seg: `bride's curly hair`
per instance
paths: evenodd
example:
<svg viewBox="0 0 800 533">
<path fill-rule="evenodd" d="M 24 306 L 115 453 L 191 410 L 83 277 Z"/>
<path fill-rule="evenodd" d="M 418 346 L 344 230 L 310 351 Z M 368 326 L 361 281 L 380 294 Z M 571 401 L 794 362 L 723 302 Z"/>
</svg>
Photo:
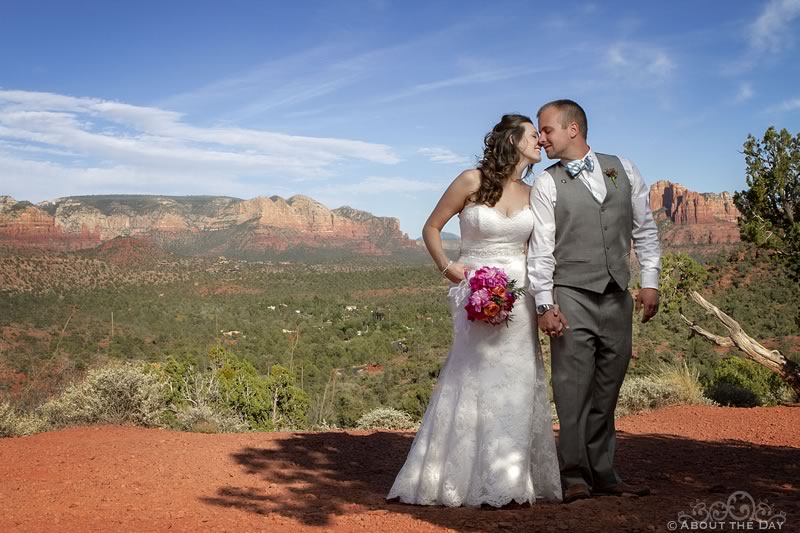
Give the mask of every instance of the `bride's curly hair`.
<svg viewBox="0 0 800 533">
<path fill-rule="evenodd" d="M 472 196 L 471 201 L 493 207 L 501 197 L 504 183 L 509 179 L 520 160 L 520 155 L 515 145 L 520 141 L 524 133 L 523 123 L 534 124 L 529 117 L 518 114 L 505 114 L 484 139 L 484 150 L 483 155 L 479 160 L 477 168 L 481 171 L 481 181 L 479 189 Z M 524 177 L 528 176 L 532 169 L 532 164 L 527 170 Z"/>
</svg>

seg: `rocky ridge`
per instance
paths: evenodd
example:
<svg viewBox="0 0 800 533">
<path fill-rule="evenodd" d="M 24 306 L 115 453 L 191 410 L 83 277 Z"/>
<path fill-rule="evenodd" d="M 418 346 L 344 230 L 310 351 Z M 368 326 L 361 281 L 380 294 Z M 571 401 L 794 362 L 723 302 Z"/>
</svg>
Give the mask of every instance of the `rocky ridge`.
<svg viewBox="0 0 800 533">
<path fill-rule="evenodd" d="M 68 197 L 35 204 L 0 195 L 0 244 L 58 251 L 70 251 L 92 248 L 118 237 L 144 237 L 166 250 L 184 255 L 224 255 L 254 257 L 301 248 L 348 251 L 366 255 L 388 255 L 396 251 L 414 247 L 414 243 L 400 229 L 398 219 L 381 217 L 347 207 L 331 210 L 312 198 L 298 195 L 285 199 L 278 196 L 256 198 L 245 200 L 227 197 L 189 196 L 182 197 L 127 195 L 103 195 Z"/>
</svg>

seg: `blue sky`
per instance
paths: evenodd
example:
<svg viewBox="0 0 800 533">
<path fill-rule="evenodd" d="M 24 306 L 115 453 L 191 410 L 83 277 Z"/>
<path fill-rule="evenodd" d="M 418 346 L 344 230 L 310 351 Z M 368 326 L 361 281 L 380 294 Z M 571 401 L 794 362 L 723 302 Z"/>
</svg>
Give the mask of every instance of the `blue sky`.
<svg viewBox="0 0 800 533">
<path fill-rule="evenodd" d="M 580 101 L 589 115 L 589 144 L 596 150 L 622 155 L 636 162 L 649 184 L 665 178 L 701 192 L 735 191 L 746 187 L 741 147 L 748 133 L 760 136 L 769 125 L 800 131 L 800 0 L 631 2 L 417 1 L 228 1 L 113 2 L 5 0 L 0 25 L 0 193 L 35 202 L 67 195 L 120 193 L 229 195 L 239 197 L 308 195 L 333 208 L 345 205 L 400 219 L 402 229 L 414 238 L 447 184 L 481 152 L 483 136 L 505 112 L 534 115 L 542 103 L 562 96 Z"/>
</svg>

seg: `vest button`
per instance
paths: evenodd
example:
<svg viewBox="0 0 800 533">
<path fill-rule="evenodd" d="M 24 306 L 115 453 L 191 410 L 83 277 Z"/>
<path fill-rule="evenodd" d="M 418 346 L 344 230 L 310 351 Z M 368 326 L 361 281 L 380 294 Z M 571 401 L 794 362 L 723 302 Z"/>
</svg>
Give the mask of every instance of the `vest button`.
<svg viewBox="0 0 800 533">
<path fill-rule="evenodd" d="M 604 226 L 603 228 L 605 232 L 606 231 L 608 230 L 608 226 Z"/>
</svg>

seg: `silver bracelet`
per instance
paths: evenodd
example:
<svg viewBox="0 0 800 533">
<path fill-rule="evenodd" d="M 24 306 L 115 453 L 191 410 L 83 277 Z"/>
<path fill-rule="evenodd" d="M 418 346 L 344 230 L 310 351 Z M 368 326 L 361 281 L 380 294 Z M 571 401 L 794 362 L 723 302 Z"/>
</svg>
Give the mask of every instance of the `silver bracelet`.
<svg viewBox="0 0 800 533">
<path fill-rule="evenodd" d="M 449 268 L 454 262 L 453 260 L 450 260 L 447 264 L 445 268 L 441 271 L 441 275 L 442 273 L 443 277 Z"/>
</svg>

